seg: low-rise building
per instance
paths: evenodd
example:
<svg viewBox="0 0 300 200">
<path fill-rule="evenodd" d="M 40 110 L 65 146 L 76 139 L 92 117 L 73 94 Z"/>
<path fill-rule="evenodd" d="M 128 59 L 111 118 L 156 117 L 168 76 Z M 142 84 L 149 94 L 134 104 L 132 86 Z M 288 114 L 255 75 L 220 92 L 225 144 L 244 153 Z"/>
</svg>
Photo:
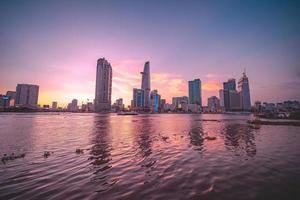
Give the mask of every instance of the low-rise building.
<svg viewBox="0 0 300 200">
<path fill-rule="evenodd" d="M 173 97 L 172 100 L 172 104 L 175 105 L 176 108 L 181 108 L 182 106 L 182 105 L 186 104 L 186 106 L 189 102 L 189 100 L 187 96 L 183 96 L 179 97 Z"/>
<path fill-rule="evenodd" d="M 208 106 L 209 112 L 218 112 L 220 108 L 220 101 L 216 96 L 212 96 L 208 98 Z"/>
<path fill-rule="evenodd" d="M 69 103 L 67 107 L 67 111 L 72 112 L 78 112 L 78 100 L 77 99 L 73 99 L 71 103 Z"/>
</svg>

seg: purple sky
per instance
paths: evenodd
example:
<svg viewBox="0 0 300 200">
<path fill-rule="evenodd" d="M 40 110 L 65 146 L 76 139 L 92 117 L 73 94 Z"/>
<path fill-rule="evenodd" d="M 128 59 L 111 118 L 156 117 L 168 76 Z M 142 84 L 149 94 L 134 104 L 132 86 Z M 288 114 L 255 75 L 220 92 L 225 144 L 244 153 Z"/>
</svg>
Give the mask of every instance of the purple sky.
<svg viewBox="0 0 300 200">
<path fill-rule="evenodd" d="M 126 104 L 130 103 L 133 87 L 140 87 L 140 73 L 145 61 L 150 61 L 152 77 L 152 89 L 157 89 L 169 103 L 172 96 L 187 95 L 187 80 L 201 78 L 203 85 L 203 103 L 211 95 L 218 95 L 218 90 L 223 82 L 230 78 L 239 79 L 245 67 L 250 81 L 251 98 L 252 102 L 256 100 L 275 102 L 290 99 L 300 100 L 300 23 L 299 2 L 293 1 L 171 1 L 38 1 L 29 1 L 2 0 L 0 4 L 0 93 L 15 89 L 17 83 L 30 83 L 40 85 L 40 97 L 38 101 L 42 104 L 57 100 L 62 106 L 74 98 L 84 101 L 94 98 L 96 67 L 97 58 L 104 57 L 111 62 L 113 69 L 113 99 L 123 97 Z"/>
</svg>

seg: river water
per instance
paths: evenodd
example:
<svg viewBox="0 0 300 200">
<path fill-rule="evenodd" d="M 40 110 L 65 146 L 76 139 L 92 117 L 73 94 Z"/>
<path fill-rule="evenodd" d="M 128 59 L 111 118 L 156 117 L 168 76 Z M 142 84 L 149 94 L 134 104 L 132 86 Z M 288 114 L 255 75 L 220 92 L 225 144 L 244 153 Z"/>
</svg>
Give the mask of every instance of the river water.
<svg viewBox="0 0 300 200">
<path fill-rule="evenodd" d="M 209 115 L 161 114 L 130 116 L 120 116 L 113 114 L 102 115 L 98 114 L 62 113 L 14 113 L 10 114 L 2 113 L 0 117 L 0 155 L 13 153 L 17 154 L 26 153 L 26 157 L 0 163 L 0 199 L 20 199 L 24 200 L 59 199 L 77 200 L 86 199 L 161 199 L 165 200 L 188 199 L 240 199 L 300 199 L 300 127 L 286 126 L 261 126 L 259 130 L 246 125 L 246 120 L 252 117 L 248 115 Z M 82 154 L 74 153 L 77 148 L 85 149 Z M 45 159 L 43 151 L 49 151 L 51 155 Z M 217 138 L 214 140 L 204 139 L 208 136 Z"/>
</svg>

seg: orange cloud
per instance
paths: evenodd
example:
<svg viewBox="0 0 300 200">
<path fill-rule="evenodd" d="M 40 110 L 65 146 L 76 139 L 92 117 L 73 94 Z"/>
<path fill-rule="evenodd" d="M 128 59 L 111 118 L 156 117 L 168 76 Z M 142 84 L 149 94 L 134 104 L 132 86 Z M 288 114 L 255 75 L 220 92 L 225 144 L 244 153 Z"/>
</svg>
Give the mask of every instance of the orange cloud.
<svg viewBox="0 0 300 200">
<path fill-rule="evenodd" d="M 152 89 L 157 89 L 163 98 L 167 100 L 167 102 L 171 102 L 172 97 L 177 96 L 186 96 L 187 94 L 187 82 L 180 76 L 175 74 L 161 73 L 152 73 L 151 82 L 152 80 Z"/>
<path fill-rule="evenodd" d="M 222 88 L 222 84 L 221 83 L 213 82 L 209 82 L 205 83 L 202 83 L 202 90 L 207 91 L 217 91 L 221 89 Z"/>
</svg>

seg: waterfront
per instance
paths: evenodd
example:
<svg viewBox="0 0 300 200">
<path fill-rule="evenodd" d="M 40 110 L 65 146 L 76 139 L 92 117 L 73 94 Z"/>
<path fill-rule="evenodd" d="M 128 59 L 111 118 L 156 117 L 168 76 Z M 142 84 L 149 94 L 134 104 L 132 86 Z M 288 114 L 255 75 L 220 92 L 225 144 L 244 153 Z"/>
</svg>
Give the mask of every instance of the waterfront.
<svg viewBox="0 0 300 200">
<path fill-rule="evenodd" d="M 25 157 L 0 164 L 0 199 L 179 199 L 300 199 L 300 127 L 288 126 L 272 126 L 264 125 L 259 129 L 255 129 L 245 123 L 252 117 L 248 115 L 208 115 L 162 114 L 127 116 L 71 113 L 1 113 L 0 118 L 0 155 L 14 153 L 26 153 Z M 43 157 L 44 150 L 54 152 L 47 158 Z M 75 148 L 85 149 L 83 154 L 75 154 Z M 205 140 L 207 136 L 216 137 L 216 140 Z"/>
</svg>

